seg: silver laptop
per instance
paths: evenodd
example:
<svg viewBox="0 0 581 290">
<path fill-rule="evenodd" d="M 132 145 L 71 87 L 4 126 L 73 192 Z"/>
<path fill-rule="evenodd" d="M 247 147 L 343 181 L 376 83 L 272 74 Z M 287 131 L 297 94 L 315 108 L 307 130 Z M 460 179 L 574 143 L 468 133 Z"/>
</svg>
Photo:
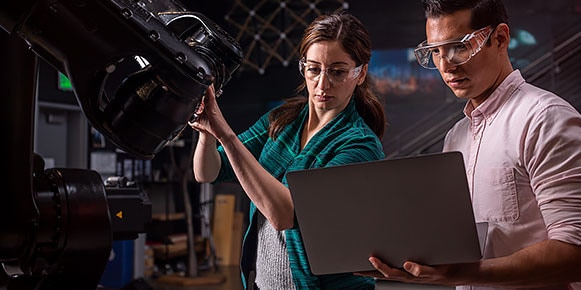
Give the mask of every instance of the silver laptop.
<svg viewBox="0 0 581 290">
<path fill-rule="evenodd" d="M 481 260 L 481 242 L 485 240 L 486 224 L 480 230 L 480 240 L 474 217 L 462 156 L 458 151 L 424 155 L 289 172 L 286 177 L 293 200 L 296 214 L 311 271 L 317 275 L 375 270 L 367 260 L 372 254 L 393 267 L 401 268 L 406 259 L 429 265 L 470 262 Z"/>
</svg>

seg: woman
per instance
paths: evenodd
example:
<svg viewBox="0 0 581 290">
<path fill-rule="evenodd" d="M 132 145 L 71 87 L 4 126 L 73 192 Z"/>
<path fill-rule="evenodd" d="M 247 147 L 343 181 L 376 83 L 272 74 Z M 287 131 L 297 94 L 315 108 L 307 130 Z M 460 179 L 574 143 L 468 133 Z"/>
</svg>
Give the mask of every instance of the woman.
<svg viewBox="0 0 581 290">
<path fill-rule="evenodd" d="M 248 288 L 269 289 L 374 289 L 374 280 L 349 274 L 313 275 L 309 269 L 300 235 L 300 226 L 296 223 L 292 201 L 285 177 L 286 173 L 293 170 L 341 165 L 350 163 L 377 160 L 385 158 L 380 140 L 385 129 L 386 119 L 382 105 L 368 87 L 367 72 L 371 54 L 369 33 L 359 20 L 347 13 L 319 16 L 306 30 L 301 43 L 299 69 L 305 80 L 298 90 L 308 89 L 308 97 L 300 96 L 289 99 L 286 103 L 264 115 L 246 131 L 237 136 L 226 122 L 216 102 L 213 86 L 209 88 L 200 118 L 191 126 L 200 133 L 193 158 L 193 170 L 197 182 L 238 181 L 251 201 L 249 227 L 245 236 L 241 266 L 244 286 Z"/>
</svg>

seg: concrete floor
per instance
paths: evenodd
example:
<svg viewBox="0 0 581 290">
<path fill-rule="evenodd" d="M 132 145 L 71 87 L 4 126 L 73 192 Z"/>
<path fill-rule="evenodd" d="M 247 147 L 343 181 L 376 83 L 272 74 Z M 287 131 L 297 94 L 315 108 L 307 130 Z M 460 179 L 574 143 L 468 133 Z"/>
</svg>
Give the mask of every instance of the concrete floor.
<svg viewBox="0 0 581 290">
<path fill-rule="evenodd" d="M 184 278 L 168 276 L 163 276 L 156 279 L 150 279 L 149 282 L 152 287 L 156 290 L 243 290 L 239 268 L 238 266 L 223 266 L 218 268 L 216 272 L 210 273 L 206 271 L 202 271 L 199 273 L 199 277 L 193 278 Z"/>
<path fill-rule="evenodd" d="M 163 278 L 155 279 L 151 278 L 146 280 L 147 284 L 155 290 L 243 290 L 238 266 L 230 266 L 226 267 L 221 267 L 214 273 L 200 272 L 200 277 L 196 278 L 182 279 L 173 279 Z M 375 290 L 448 290 L 455 289 L 452 287 L 405 284 L 401 283 L 384 281 L 378 281 Z M 6 288 L 0 285 L 0 290 L 6 290 Z M 101 287 L 96 290 L 106 290 Z M 105 289 L 108 290 L 116 290 L 114 289 Z"/>
<path fill-rule="evenodd" d="M 236 266 L 232 267 L 221 267 L 218 274 L 222 274 L 225 279 L 224 282 L 216 284 L 182 286 L 175 284 L 163 283 L 153 280 L 149 284 L 156 290 L 243 290 L 241 282 L 239 268 Z M 454 287 L 450 287 L 426 285 L 416 285 L 385 281 L 378 281 L 375 290 L 449 290 L 454 289 Z M 196 283 L 195 280 L 191 283 Z M 206 274 L 202 274 L 203 277 Z"/>
</svg>

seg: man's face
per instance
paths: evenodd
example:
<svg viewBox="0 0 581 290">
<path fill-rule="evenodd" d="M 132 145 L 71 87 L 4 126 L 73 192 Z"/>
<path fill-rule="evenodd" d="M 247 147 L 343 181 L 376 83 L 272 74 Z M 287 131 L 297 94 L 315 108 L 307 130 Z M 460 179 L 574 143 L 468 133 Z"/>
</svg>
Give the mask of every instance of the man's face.
<svg viewBox="0 0 581 290">
<path fill-rule="evenodd" d="M 452 64 L 444 58 L 434 57 L 434 61 L 444 81 L 457 97 L 464 99 L 471 100 L 476 107 L 478 105 L 487 98 L 497 85 L 501 71 L 502 60 L 500 56 L 500 51 L 498 47 L 493 44 L 495 43 L 492 39 L 492 45 L 484 44 L 479 52 L 472 56 L 468 62 L 458 65 Z M 437 18 L 429 18 L 426 23 L 427 44 L 444 42 L 454 40 L 460 40 L 468 34 L 472 33 L 476 30 L 470 27 L 471 13 L 469 10 L 462 10 L 449 15 L 442 16 Z M 496 31 L 491 31 L 490 38 L 495 35 Z"/>
</svg>

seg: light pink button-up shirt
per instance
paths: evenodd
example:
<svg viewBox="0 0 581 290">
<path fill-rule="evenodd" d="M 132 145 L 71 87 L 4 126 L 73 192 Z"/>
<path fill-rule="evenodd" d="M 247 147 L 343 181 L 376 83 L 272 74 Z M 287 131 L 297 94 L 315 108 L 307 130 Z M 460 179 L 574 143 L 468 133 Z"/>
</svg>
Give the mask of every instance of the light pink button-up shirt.
<svg viewBox="0 0 581 290">
<path fill-rule="evenodd" d="M 475 109 L 469 101 L 464 110 L 466 117 L 457 123 L 448 133 L 445 140 L 444 151 L 459 151 L 463 153 L 473 204 L 476 222 L 489 222 L 488 234 L 484 251 L 484 258 L 507 256 L 532 244 L 549 239 L 553 239 L 581 246 L 581 114 L 568 103 L 552 93 L 526 83 L 519 71 L 515 69 L 502 83 L 485 102 Z M 581 289 L 581 284 L 576 282 L 573 289 Z M 474 287 L 473 289 L 495 289 Z"/>
</svg>

